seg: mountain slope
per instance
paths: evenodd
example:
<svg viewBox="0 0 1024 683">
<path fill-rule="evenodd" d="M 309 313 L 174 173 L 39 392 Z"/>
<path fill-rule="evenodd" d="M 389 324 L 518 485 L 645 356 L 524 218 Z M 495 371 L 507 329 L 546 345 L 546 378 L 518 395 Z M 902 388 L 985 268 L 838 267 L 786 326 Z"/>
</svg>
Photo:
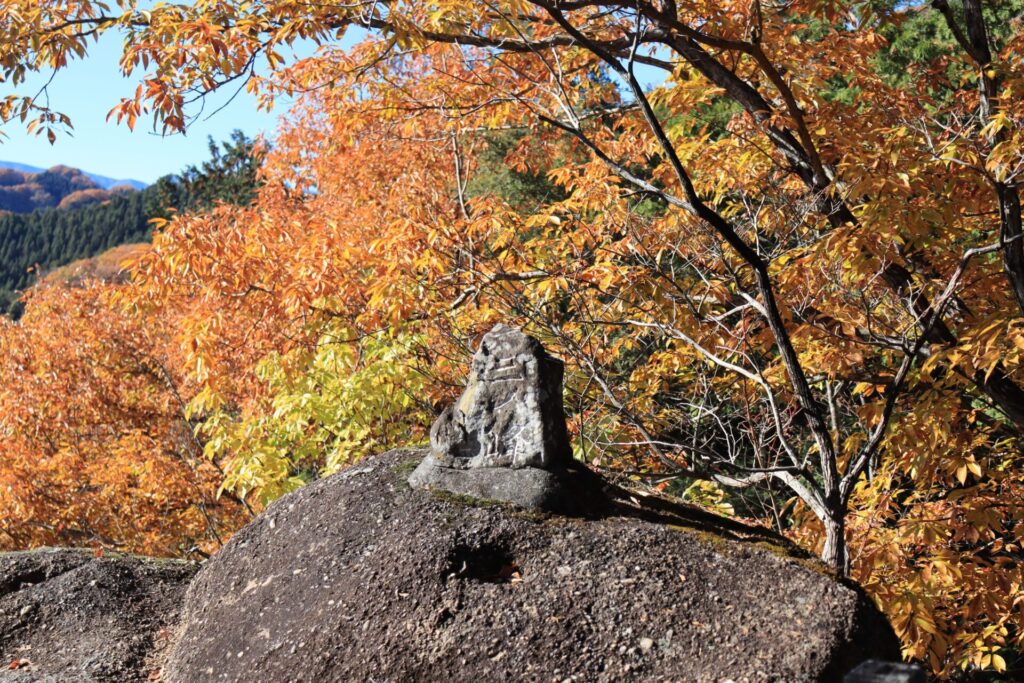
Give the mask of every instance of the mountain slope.
<svg viewBox="0 0 1024 683">
<path fill-rule="evenodd" d="M 129 187 L 117 187 L 112 190 L 102 188 L 81 170 L 64 166 L 55 166 L 49 169 L 36 173 L 25 172 L 7 168 L 0 168 L 0 210 L 21 214 L 29 213 L 36 210 L 56 207 L 67 208 L 91 203 L 107 201 L 117 194 L 135 191 Z"/>
<path fill-rule="evenodd" d="M 101 277 L 116 275 L 124 259 L 120 251 L 109 252 L 109 257 L 95 262 L 72 262 L 102 254 L 119 245 L 147 242 L 150 236 L 150 218 L 166 218 L 175 211 L 203 210 L 219 203 L 245 204 L 251 201 L 258 185 L 256 175 L 262 156 L 254 142 L 237 131 L 229 141 L 217 144 L 210 140 L 211 159 L 198 166 L 190 166 L 177 175 L 166 176 L 141 191 L 121 187 L 111 191 L 99 187 L 81 171 L 59 166 L 35 174 L 30 166 L 20 164 L 18 168 L 0 168 L 0 209 L 6 194 L 25 201 L 23 180 L 30 177 L 31 192 L 46 192 L 49 196 L 47 207 L 20 213 L 0 211 L 0 315 L 8 313 L 18 317 L 20 308 L 18 292 L 32 286 L 40 276 L 69 263 L 73 265 L 54 278 L 73 281 L 93 275 Z M 69 185 L 78 188 L 68 194 Z"/>
<path fill-rule="evenodd" d="M 129 186 L 137 190 L 141 190 L 149 185 L 145 182 L 133 179 L 117 179 L 89 172 L 83 170 L 82 173 L 88 177 L 99 187 L 103 189 L 109 189 L 119 186 Z M 31 174 L 40 173 L 47 170 L 43 168 L 30 165 L 18 162 L 0 160 L 0 168 L 5 168 Z"/>
<path fill-rule="evenodd" d="M 149 240 L 149 219 L 153 213 L 151 193 L 144 191 L 116 195 L 106 201 L 67 209 L 51 208 L 26 214 L 8 213 L 0 217 L 0 313 L 10 308 L 17 298 L 16 291 L 32 285 L 40 272 L 69 263 L 77 259 L 98 254 L 120 244 Z"/>
</svg>

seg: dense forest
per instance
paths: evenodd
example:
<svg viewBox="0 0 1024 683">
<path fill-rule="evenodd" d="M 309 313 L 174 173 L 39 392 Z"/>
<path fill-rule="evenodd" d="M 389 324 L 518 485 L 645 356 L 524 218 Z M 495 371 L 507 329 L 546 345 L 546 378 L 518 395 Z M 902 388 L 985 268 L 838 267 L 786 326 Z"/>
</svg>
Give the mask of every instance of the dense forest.
<svg viewBox="0 0 1024 683">
<path fill-rule="evenodd" d="M 0 311 L 18 315 L 21 309 L 18 292 L 29 286 L 42 274 L 53 268 L 101 253 L 116 245 L 149 240 L 152 218 L 168 218 L 174 212 L 207 208 L 219 202 L 248 203 L 254 196 L 259 158 L 254 142 L 236 130 L 230 140 L 221 143 L 209 142 L 211 158 L 199 165 L 192 165 L 179 174 L 162 177 L 154 184 L 140 191 L 126 188 L 113 192 L 98 190 L 105 196 L 82 206 L 71 200 L 89 190 L 70 189 L 79 185 L 96 188 L 80 171 L 60 167 L 42 174 L 27 174 L 34 183 L 46 183 L 60 199 L 61 206 L 20 213 L 0 213 Z M 50 176 L 64 180 L 60 183 L 50 182 Z"/>
<path fill-rule="evenodd" d="M 854 0 L 793 2 L 456 0 L 308 5 L 227 1 L 104 15 L 99 2 L 26 13 L 0 48 L 0 62 L 14 80 L 89 50 L 92 30 L 126 36 L 121 67 L 146 84 L 113 106 L 112 119 L 131 127 L 150 118 L 161 132 L 185 131 L 204 93 L 234 82 L 264 98 L 295 97 L 269 151 L 242 155 L 215 146 L 211 163 L 156 185 L 152 243 L 122 282 L 45 283 L 25 291 L 22 319 L 0 323 L 0 548 L 72 544 L 173 556 L 216 552 L 226 537 L 269 502 L 372 453 L 425 440 L 428 424 L 453 399 L 480 336 L 500 321 L 521 327 L 565 361 L 565 400 L 576 459 L 626 486 L 668 495 L 774 529 L 820 559 L 819 569 L 858 582 L 888 616 L 905 654 L 942 679 L 1018 680 L 1024 676 L 1024 234 L 1020 194 L 1024 177 L 1024 2 Z M 0 101 L 0 117 L 61 137 L 63 116 L 29 94 Z M 95 237 L 54 234 L 23 264 Z M 323 44 L 316 56 L 290 63 L 281 53 L 301 39 Z"/>
</svg>

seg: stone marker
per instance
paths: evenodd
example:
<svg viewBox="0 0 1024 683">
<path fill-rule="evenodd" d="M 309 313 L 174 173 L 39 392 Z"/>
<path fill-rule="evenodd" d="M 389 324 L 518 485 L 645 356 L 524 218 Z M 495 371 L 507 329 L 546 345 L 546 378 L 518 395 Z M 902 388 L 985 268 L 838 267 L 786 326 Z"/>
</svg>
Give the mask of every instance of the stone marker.
<svg viewBox="0 0 1024 683">
<path fill-rule="evenodd" d="M 408 479 L 412 488 L 435 488 L 479 498 L 510 502 L 529 508 L 552 510 L 562 507 L 564 492 L 561 477 L 572 464 L 572 455 L 566 429 L 562 397 L 563 362 L 547 354 L 540 343 L 517 329 L 499 324 L 484 336 L 473 360 L 467 386 L 458 401 L 443 412 L 431 427 L 431 452 Z"/>
</svg>

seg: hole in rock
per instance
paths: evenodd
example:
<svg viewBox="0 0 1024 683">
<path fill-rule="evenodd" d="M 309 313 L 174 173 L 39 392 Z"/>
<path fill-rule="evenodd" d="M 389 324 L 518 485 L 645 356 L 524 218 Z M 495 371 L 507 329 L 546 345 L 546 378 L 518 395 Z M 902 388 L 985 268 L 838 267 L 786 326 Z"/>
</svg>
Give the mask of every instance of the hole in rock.
<svg viewBox="0 0 1024 683">
<path fill-rule="evenodd" d="M 17 573 L 0 583 L 0 595 L 6 595 L 29 587 L 44 582 L 48 577 L 46 570 L 42 568 L 37 568 L 21 573 Z"/>
<path fill-rule="evenodd" d="M 483 543 L 479 544 L 458 544 L 450 552 L 448 565 L 442 577 L 443 580 L 454 575 L 457 579 L 487 583 L 513 583 L 521 580 L 522 570 L 506 547 L 494 543 Z"/>
</svg>

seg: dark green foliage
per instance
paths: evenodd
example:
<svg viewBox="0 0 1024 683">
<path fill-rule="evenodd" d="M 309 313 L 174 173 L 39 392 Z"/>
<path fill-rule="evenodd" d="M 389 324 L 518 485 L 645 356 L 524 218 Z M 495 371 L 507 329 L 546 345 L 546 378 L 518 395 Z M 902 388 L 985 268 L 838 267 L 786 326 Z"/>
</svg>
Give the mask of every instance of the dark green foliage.
<svg viewBox="0 0 1024 683">
<path fill-rule="evenodd" d="M 263 158 L 254 141 L 250 139 L 240 130 L 235 130 L 229 140 L 219 144 L 209 137 L 208 144 L 211 158 L 200 166 L 189 166 L 181 174 L 160 178 L 152 187 L 149 208 L 151 216 L 166 218 L 171 207 L 180 211 L 209 209 L 220 203 L 247 205 L 254 199 L 258 186 L 257 173 Z"/>
<path fill-rule="evenodd" d="M 113 197 L 106 202 L 65 210 L 53 208 L 35 211 L 29 214 L 6 214 L 0 217 L 0 297 L 11 298 L 10 291 L 23 289 L 31 285 L 36 277 L 36 266 L 44 270 L 97 254 L 120 244 L 143 241 L 148 238 L 149 220 L 145 207 L 148 190 Z M 0 308 L 4 299 L 0 298 Z"/>
<path fill-rule="evenodd" d="M 964 72 L 963 50 L 957 43 L 940 12 L 921 2 L 908 3 L 900 0 L 874 0 L 871 7 L 882 19 L 881 32 L 889 44 L 876 62 L 879 73 L 896 85 L 906 85 L 910 82 L 914 69 L 930 64 L 942 57 L 958 57 L 945 69 L 948 82 L 957 85 Z M 1014 22 L 1024 19 L 1024 0 L 1000 0 L 999 2 L 983 3 L 983 10 L 992 46 L 997 52 L 1014 32 Z M 962 3 L 958 0 L 949 0 L 949 5 L 963 29 Z"/>
<path fill-rule="evenodd" d="M 38 274 L 82 258 L 92 257 L 121 244 L 146 241 L 150 238 L 150 219 L 157 217 L 165 218 L 175 211 L 203 210 L 219 203 L 245 204 L 251 202 L 258 186 L 255 176 L 262 157 L 255 151 L 254 143 L 237 130 L 229 141 L 218 145 L 210 140 L 211 159 L 200 167 L 192 166 L 179 175 L 166 176 L 142 191 L 118 191 L 105 201 L 65 209 L 53 208 L 38 209 L 29 213 L 0 213 L 0 314 L 6 313 L 16 317 L 21 312 L 17 292 L 33 284 Z M 80 173 L 57 167 L 33 176 L 34 184 L 51 197 L 63 197 L 82 189 L 75 183 Z M 26 187 L 22 184 L 5 186 L 0 176 L 0 193 Z"/>
<path fill-rule="evenodd" d="M 19 318 L 23 311 L 23 305 L 17 292 L 6 289 L 0 290 L 0 315 L 8 315 L 15 319 Z"/>
<path fill-rule="evenodd" d="M 470 179 L 467 189 L 467 196 L 474 197 L 489 195 L 499 196 L 521 211 L 530 212 L 535 210 L 543 204 L 564 199 L 564 191 L 547 178 L 546 172 L 558 164 L 552 165 L 550 159 L 547 168 L 539 168 L 534 172 L 523 172 L 512 169 L 506 160 L 526 135 L 526 131 L 503 131 L 487 135 L 487 146 L 478 159 L 479 165 Z"/>
</svg>

